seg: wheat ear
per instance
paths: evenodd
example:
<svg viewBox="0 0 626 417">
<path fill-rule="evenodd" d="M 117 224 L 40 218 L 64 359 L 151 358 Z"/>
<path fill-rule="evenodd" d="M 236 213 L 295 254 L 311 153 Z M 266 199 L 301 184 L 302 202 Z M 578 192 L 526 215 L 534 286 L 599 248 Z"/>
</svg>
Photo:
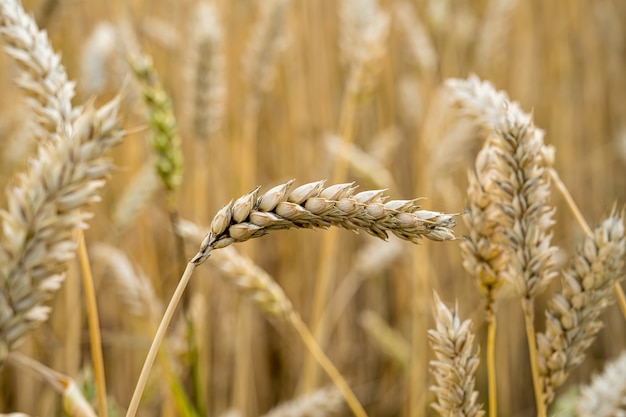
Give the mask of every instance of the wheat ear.
<svg viewBox="0 0 626 417">
<path fill-rule="evenodd" d="M 8 192 L 8 209 L 2 213 L 1 263 L 0 280 L 3 290 L 0 294 L 0 363 L 5 357 L 9 350 L 30 330 L 48 318 L 50 308 L 43 305 L 58 288 L 63 280 L 66 261 L 72 258 L 75 246 L 71 231 L 86 228 L 86 220 L 91 216 L 83 209 L 99 199 L 97 192 L 104 184 L 104 179 L 111 171 L 111 163 L 102 155 L 121 140 L 122 132 L 117 117 L 119 99 L 114 101 L 96 111 L 89 106 L 75 124 L 73 135 L 65 140 L 55 140 L 41 145 L 37 157 L 30 162 L 28 171 L 18 177 L 17 182 Z"/>
<path fill-rule="evenodd" d="M 602 325 L 599 315 L 613 301 L 612 292 L 614 284 L 622 279 L 623 257 L 626 250 L 623 215 L 613 213 L 595 229 L 592 237 L 586 237 L 573 263 L 563 275 L 561 292 L 554 295 L 546 312 L 546 331 L 537 335 L 537 342 L 539 350 L 539 366 L 544 388 L 543 400 L 547 405 L 554 399 L 554 390 L 564 382 L 572 368 L 583 362 L 586 349 L 592 344 Z"/>
<path fill-rule="evenodd" d="M 436 382 L 431 388 L 438 400 L 430 405 L 443 417 L 451 416 L 460 417 L 481 417 L 484 413 L 481 405 L 477 403 L 478 392 L 474 390 L 475 382 L 475 373 L 478 367 L 479 359 L 478 351 L 473 347 L 474 335 L 471 329 L 471 320 L 461 321 L 456 307 L 452 310 L 448 309 L 435 293 L 434 315 L 436 324 L 435 329 L 428 330 L 428 335 L 431 347 L 435 354 L 436 359 L 430 362 L 430 371 Z"/>
<path fill-rule="evenodd" d="M 402 239 L 416 243 L 423 237 L 436 241 L 451 240 L 455 238 L 451 228 L 455 226 L 453 215 L 419 209 L 415 200 L 392 200 L 385 203 L 384 190 L 366 191 L 354 194 L 355 188 L 351 183 L 324 187 L 324 180 L 306 184 L 289 191 L 293 181 L 289 181 L 271 189 L 261 196 L 258 195 L 258 188 L 223 207 L 212 220 L 209 233 L 204 240 L 198 253 L 191 261 L 197 264 L 202 263 L 213 249 L 222 248 L 236 242 L 241 242 L 262 236 L 273 230 L 296 228 L 326 228 L 336 226 L 357 232 L 361 230 L 382 239 L 387 239 L 389 232 Z"/>
<path fill-rule="evenodd" d="M 467 193 L 469 204 L 465 219 L 470 234 L 461 243 L 463 265 L 468 273 L 474 277 L 477 286 L 485 300 L 485 308 L 488 322 L 487 359 L 489 402 L 489 417 L 497 417 L 497 390 L 495 366 L 495 340 L 497 324 L 495 310 L 495 301 L 498 290 L 510 275 L 510 270 L 507 266 L 508 257 L 504 247 L 498 240 L 499 209 L 495 202 L 489 197 L 497 186 L 492 175 L 493 169 L 491 161 L 494 156 L 491 146 L 485 146 L 479 153 L 476 159 L 475 171 L 468 173 L 469 184 Z"/>
<path fill-rule="evenodd" d="M 543 132 L 534 126 L 531 116 L 523 112 L 517 103 L 511 101 L 504 92 L 498 91 L 488 82 L 483 82 L 473 76 L 466 80 L 449 80 L 448 84 L 454 100 L 464 112 L 486 126 L 492 133 L 486 144 L 493 156 L 492 180 L 496 185 L 492 197 L 500 212 L 500 217 L 504 226 L 500 232 L 506 243 L 513 270 L 511 277 L 521 293 L 538 417 L 546 417 L 542 383 L 539 373 L 534 323 L 534 300 L 555 276 L 553 257 L 557 250 L 551 243 L 554 210 L 547 203 L 550 194 L 549 179 L 547 171 L 552 155 L 543 142 Z"/>
<path fill-rule="evenodd" d="M 626 377 L 626 352 L 623 352 L 617 359 L 606 365 L 604 370 L 601 375 L 595 376 L 591 384 L 583 388 L 580 398 L 577 403 L 577 417 L 623 417 L 626 413 Z"/>
</svg>

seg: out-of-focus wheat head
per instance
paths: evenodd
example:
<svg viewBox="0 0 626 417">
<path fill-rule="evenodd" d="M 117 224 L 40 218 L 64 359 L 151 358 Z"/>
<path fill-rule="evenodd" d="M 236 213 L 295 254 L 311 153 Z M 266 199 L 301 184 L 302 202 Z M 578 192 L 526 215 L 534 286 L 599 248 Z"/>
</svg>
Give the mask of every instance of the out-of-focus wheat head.
<svg viewBox="0 0 626 417">
<path fill-rule="evenodd" d="M 582 388 L 582 392 L 577 404 L 577 417 L 622 417 L 626 415 L 626 371 L 626 352 L 623 352 L 620 356 L 606 365 L 602 374 L 596 375 L 593 379 L 591 384 Z"/>
<path fill-rule="evenodd" d="M 200 139 L 206 139 L 218 132 L 221 128 L 225 110 L 226 88 L 224 65 L 223 36 L 220 17 L 216 5 L 204 2 L 199 2 L 196 8 L 196 20 L 193 26 L 193 35 L 192 66 L 194 70 L 193 79 L 193 126 L 196 137 Z"/>
<path fill-rule="evenodd" d="M 564 272 L 562 279 L 562 290 L 553 296 L 546 314 L 546 331 L 537 335 L 537 341 L 539 352 L 539 363 L 547 404 L 554 400 L 554 390 L 564 383 L 571 370 L 583 362 L 586 351 L 603 325 L 599 315 L 613 300 L 613 284 L 623 278 L 623 259 L 626 248 L 623 215 L 613 213 L 595 229 L 593 237 L 586 238 L 568 270 Z"/>
<path fill-rule="evenodd" d="M 430 362 L 430 371 L 434 379 L 431 389 L 436 395 L 437 401 L 430 405 L 443 417 L 449 416 L 468 417 L 481 417 L 484 413 L 482 405 L 477 403 L 478 393 L 475 389 L 475 373 L 479 364 L 478 350 L 474 348 L 474 334 L 471 328 L 472 324 L 471 320 L 461 321 L 456 307 L 450 311 L 435 293 L 434 308 L 435 328 L 428 331 L 428 335 L 431 348 L 434 352 L 436 359 Z"/>
</svg>

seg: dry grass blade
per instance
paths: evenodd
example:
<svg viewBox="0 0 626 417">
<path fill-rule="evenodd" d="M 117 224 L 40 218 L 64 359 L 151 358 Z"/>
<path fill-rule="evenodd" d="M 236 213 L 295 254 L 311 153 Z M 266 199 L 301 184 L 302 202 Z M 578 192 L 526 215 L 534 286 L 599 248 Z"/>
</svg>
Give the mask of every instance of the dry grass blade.
<svg viewBox="0 0 626 417">
<path fill-rule="evenodd" d="M 436 327 L 428 332 L 431 347 L 437 359 L 430 362 L 430 371 L 436 382 L 431 388 L 438 400 L 431 405 L 442 417 L 452 416 L 459 417 L 481 417 L 484 413 L 482 405 L 477 404 L 478 392 L 474 390 L 475 382 L 475 375 L 479 362 L 478 351 L 473 347 L 474 335 L 471 329 L 471 320 L 461 321 L 456 308 L 452 311 L 448 309 L 435 293 L 435 303 L 434 312 Z"/>
<path fill-rule="evenodd" d="M 25 13 L 19 1 L 15 0 L 3 0 L 0 4 L 0 38 L 5 45 L 5 49 L 20 67 L 22 75 L 17 84 L 26 92 L 28 98 L 27 103 L 36 116 L 37 122 L 35 127 L 37 135 L 41 138 L 48 138 L 50 132 L 62 132 L 62 136 L 68 135 L 71 130 L 72 111 L 71 100 L 74 95 L 74 84 L 68 80 L 68 76 L 61 62 L 60 56 L 53 51 L 45 31 L 40 31 L 32 18 Z"/>
<path fill-rule="evenodd" d="M 2 213 L 3 236 L 0 241 L 0 275 L 0 361 L 4 359 L 7 353 L 29 330 L 47 319 L 50 310 L 42 304 L 59 288 L 64 277 L 65 263 L 74 256 L 75 243 L 72 234 L 73 229 L 86 229 L 86 220 L 91 216 L 83 209 L 99 199 L 97 191 L 103 186 L 112 164 L 102 156 L 121 140 L 122 132 L 117 116 L 119 101 L 116 99 L 97 111 L 89 107 L 75 123 L 73 135 L 66 140 L 46 142 L 41 145 L 37 157 L 31 161 L 28 171 L 18 177 L 16 183 L 8 192 L 8 209 Z"/>
<path fill-rule="evenodd" d="M 591 384 L 583 388 L 581 396 L 577 403 L 577 417 L 623 417 L 626 413 L 626 377 L 626 353 L 622 353 L 619 357 L 612 362 L 607 364 L 601 375 L 595 376 Z"/>
<path fill-rule="evenodd" d="M 305 184 L 289 192 L 293 180 L 270 189 L 262 196 L 258 196 L 258 188 L 223 207 L 216 215 L 211 224 L 211 231 L 204 240 L 198 253 L 191 261 L 197 264 L 204 262 L 208 257 L 211 250 L 225 247 L 236 242 L 241 242 L 264 235 L 272 230 L 295 228 L 326 228 L 336 226 L 357 232 L 362 230 L 381 239 L 387 239 L 388 233 L 392 233 L 398 237 L 416 243 L 423 237 L 437 241 L 456 239 L 451 228 L 456 226 L 452 215 L 419 209 L 415 200 L 392 200 L 384 203 L 383 190 L 366 191 L 354 194 L 355 187 L 350 183 L 324 187 L 324 181 Z"/>
<path fill-rule="evenodd" d="M 613 300 L 613 285 L 623 278 L 623 258 L 626 251 L 623 216 L 613 213 L 596 228 L 592 237 L 586 238 L 573 263 L 564 274 L 562 281 L 562 292 L 554 295 L 546 313 L 546 331 L 537 336 L 540 374 L 543 380 L 545 401 L 549 403 L 554 399 L 554 390 L 563 383 L 572 369 L 584 360 L 585 352 L 592 343 L 602 326 L 599 315 Z"/>
</svg>

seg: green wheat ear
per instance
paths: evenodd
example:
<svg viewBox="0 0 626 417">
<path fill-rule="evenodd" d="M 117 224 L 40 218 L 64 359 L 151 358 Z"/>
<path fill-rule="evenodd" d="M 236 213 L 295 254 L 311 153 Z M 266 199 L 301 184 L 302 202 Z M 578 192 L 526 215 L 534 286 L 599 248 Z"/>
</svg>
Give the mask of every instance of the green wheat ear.
<svg viewBox="0 0 626 417">
<path fill-rule="evenodd" d="M 151 145 L 156 156 L 155 167 L 157 173 L 168 193 L 173 193 L 181 183 L 183 170 L 183 159 L 181 147 L 181 142 L 171 100 L 160 84 L 151 58 L 146 55 L 131 59 L 131 67 L 136 78 L 140 83 L 143 98 L 148 110 L 148 122 L 151 134 Z"/>
</svg>

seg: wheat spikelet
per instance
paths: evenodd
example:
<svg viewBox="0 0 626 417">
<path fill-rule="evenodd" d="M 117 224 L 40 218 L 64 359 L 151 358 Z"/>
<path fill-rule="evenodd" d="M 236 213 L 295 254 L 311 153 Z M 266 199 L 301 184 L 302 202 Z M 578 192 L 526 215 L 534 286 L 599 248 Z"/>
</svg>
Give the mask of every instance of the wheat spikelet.
<svg viewBox="0 0 626 417">
<path fill-rule="evenodd" d="M 475 380 L 475 375 L 479 362 L 478 352 L 473 346 L 474 334 L 471 330 L 471 320 L 461 321 L 456 308 L 452 311 L 445 306 L 435 293 L 435 302 L 434 313 L 436 328 L 428 331 L 428 335 L 431 347 L 437 359 L 430 362 L 430 371 L 436 382 L 431 388 L 438 400 L 430 405 L 443 417 L 481 417 L 484 413 L 481 405 L 477 403 L 478 392 L 474 390 Z"/>
<path fill-rule="evenodd" d="M 554 397 L 554 390 L 564 382 L 572 368 L 580 364 L 584 359 L 586 349 L 591 345 L 602 325 L 599 315 L 613 300 L 613 284 L 622 278 L 623 258 L 626 248 L 624 233 L 623 215 L 613 213 L 596 228 L 592 237 L 586 238 L 571 266 L 564 273 L 562 280 L 562 291 L 554 295 L 546 312 L 546 331 L 537 336 L 540 374 L 544 382 L 544 393 L 546 402 L 550 403 Z"/>
<path fill-rule="evenodd" d="M 49 138 L 49 132 L 61 132 L 62 136 L 70 135 L 73 109 L 71 103 L 74 93 L 74 84 L 68 80 L 68 76 L 61 62 L 60 56 L 53 52 L 45 31 L 40 31 L 32 18 L 26 14 L 18 0 L 3 0 L 0 4 L 0 38 L 5 45 L 5 50 L 15 61 L 19 65 L 21 77 L 18 81 L 18 85 L 26 92 L 28 105 L 36 116 L 35 134 L 41 138 Z"/>
<path fill-rule="evenodd" d="M 192 259 L 192 263 L 199 264 L 205 261 L 212 250 L 222 248 L 236 242 L 241 242 L 262 236 L 272 230 L 295 228 L 326 228 L 336 226 L 355 231 L 362 230 L 381 239 L 387 239 L 389 231 L 402 239 L 416 243 L 423 237 L 436 241 L 451 240 L 455 238 L 452 228 L 456 225 L 451 215 L 419 209 L 414 200 L 392 200 L 384 203 L 383 190 L 366 191 L 354 194 L 355 187 L 350 183 L 324 187 L 324 181 L 309 183 L 289 191 L 294 181 L 289 181 L 271 189 L 259 198 L 258 188 L 223 207 L 216 215 L 211 224 L 211 230 L 204 240 L 197 255 Z"/>
<path fill-rule="evenodd" d="M 89 106 L 75 123 L 73 135 L 65 140 L 57 140 L 43 143 L 40 147 L 37 157 L 30 162 L 28 171 L 17 178 L 17 183 L 8 190 L 8 209 L 2 213 L 2 223 L 3 235 L 0 241 L 0 285 L 3 290 L 0 294 L 0 362 L 6 354 L 29 330 L 47 319 L 50 309 L 42 305 L 59 287 L 63 279 L 66 261 L 72 258 L 75 245 L 72 235 L 74 229 L 85 227 L 90 214 L 83 210 L 87 205 L 98 200 L 97 190 L 104 185 L 104 179 L 111 170 L 111 163 L 102 157 L 110 148 L 121 140 L 121 127 L 117 118 L 119 100 L 117 99 L 96 111 Z"/>
<path fill-rule="evenodd" d="M 194 86 L 193 90 L 194 98 L 194 105 L 193 126 L 197 138 L 205 139 L 220 130 L 225 109 L 226 84 L 224 69 L 223 37 L 220 19 L 217 8 L 211 4 L 203 2 L 197 6 L 193 38 L 194 45 L 193 50 Z"/>
<path fill-rule="evenodd" d="M 618 358 L 606 365 L 602 374 L 594 377 L 591 384 L 583 388 L 576 407 L 578 417 L 626 417 L 626 377 L 626 352 L 623 352 Z"/>
<path fill-rule="evenodd" d="M 345 404 L 340 392 L 334 386 L 320 389 L 308 394 L 284 403 L 280 404 L 262 416 L 264 417 L 328 417 L 344 415 L 345 409 Z"/>
<path fill-rule="evenodd" d="M 488 172 L 491 177 L 490 181 L 497 185 L 491 195 L 494 205 L 499 208 L 504 226 L 501 231 L 508 243 L 514 270 L 514 282 L 526 299 L 532 299 L 544 289 L 555 276 L 553 258 L 558 248 L 551 246 L 551 227 L 554 223 L 553 217 L 554 211 L 547 203 L 550 194 L 549 183 L 546 170 L 548 150 L 543 143 L 543 133 L 533 125 L 531 117 L 522 111 L 516 103 L 510 101 L 505 93 L 496 91 L 489 82 L 481 82 L 475 77 L 471 77 L 467 80 L 449 80 L 448 84 L 456 101 L 466 113 L 495 132 L 489 139 L 485 146 L 489 147 L 491 166 Z"/>
</svg>

